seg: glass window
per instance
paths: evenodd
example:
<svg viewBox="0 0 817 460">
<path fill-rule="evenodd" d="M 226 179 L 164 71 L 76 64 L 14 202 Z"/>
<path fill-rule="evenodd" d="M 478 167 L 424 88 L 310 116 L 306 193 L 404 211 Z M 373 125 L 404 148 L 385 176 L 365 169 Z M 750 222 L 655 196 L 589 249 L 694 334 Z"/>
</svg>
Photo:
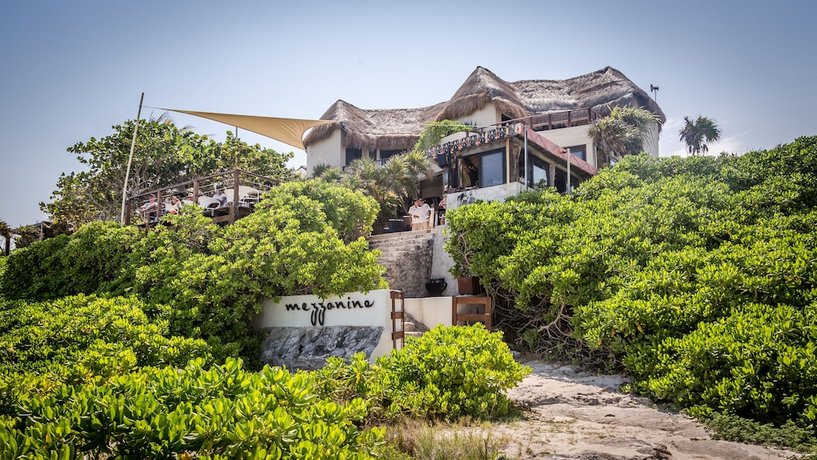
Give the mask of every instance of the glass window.
<svg viewBox="0 0 817 460">
<path fill-rule="evenodd" d="M 362 158 L 362 149 L 347 148 L 345 153 L 346 155 L 345 161 L 345 165 L 349 165 L 353 161 Z"/>
<path fill-rule="evenodd" d="M 587 160 L 586 151 L 586 145 L 575 145 L 577 146 L 566 147 L 570 150 L 571 154 L 585 161 Z"/>
<path fill-rule="evenodd" d="M 385 150 L 381 149 L 380 152 L 380 160 L 386 160 L 391 157 L 399 154 L 405 151 L 400 149 L 394 150 Z"/>
<path fill-rule="evenodd" d="M 537 159 L 532 162 L 531 167 L 531 178 L 529 186 L 536 188 L 547 187 L 549 186 L 548 175 L 548 165 Z"/>
<path fill-rule="evenodd" d="M 505 153 L 504 150 L 502 150 L 480 155 L 480 168 L 479 187 L 488 187 L 503 184 L 505 175 L 504 165 Z"/>
</svg>

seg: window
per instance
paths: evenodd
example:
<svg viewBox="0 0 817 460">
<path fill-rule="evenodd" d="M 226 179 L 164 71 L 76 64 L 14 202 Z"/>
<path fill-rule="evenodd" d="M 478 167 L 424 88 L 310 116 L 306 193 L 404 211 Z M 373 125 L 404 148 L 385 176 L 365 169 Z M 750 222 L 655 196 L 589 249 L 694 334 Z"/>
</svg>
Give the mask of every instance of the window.
<svg viewBox="0 0 817 460">
<path fill-rule="evenodd" d="M 459 184 L 461 188 L 478 187 L 488 187 L 498 185 L 505 183 L 505 149 L 499 149 L 484 153 L 466 156 L 459 158 L 458 166 L 455 171 L 459 176 Z M 456 177 L 453 177 L 454 183 L 456 183 Z"/>
<path fill-rule="evenodd" d="M 585 161 L 587 161 L 586 150 L 586 145 L 577 145 L 575 146 L 567 147 L 573 155 Z"/>
<path fill-rule="evenodd" d="M 406 150 L 399 149 L 395 150 L 385 150 L 381 149 L 380 152 L 380 160 L 382 161 L 394 156 L 400 154 Z"/>
<path fill-rule="evenodd" d="M 480 155 L 479 162 L 479 187 L 488 187 L 503 184 L 505 177 L 505 154 L 504 150 L 499 150 Z"/>
<path fill-rule="evenodd" d="M 532 158 L 530 165 L 530 177 L 528 186 L 536 188 L 549 187 L 548 167 L 547 163 L 537 158 Z"/>
<path fill-rule="evenodd" d="M 345 152 L 345 165 L 349 165 L 353 161 L 362 158 L 362 149 L 347 148 Z"/>
</svg>

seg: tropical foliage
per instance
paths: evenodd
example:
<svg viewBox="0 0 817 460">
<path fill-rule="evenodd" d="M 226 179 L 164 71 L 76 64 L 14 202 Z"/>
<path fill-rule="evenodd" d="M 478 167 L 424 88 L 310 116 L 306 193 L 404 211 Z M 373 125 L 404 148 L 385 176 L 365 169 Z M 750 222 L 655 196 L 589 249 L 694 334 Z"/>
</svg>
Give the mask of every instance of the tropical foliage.
<svg viewBox="0 0 817 460">
<path fill-rule="evenodd" d="M 383 223 L 390 217 L 405 215 L 409 204 L 419 193 L 418 184 L 420 180 L 428 175 L 432 166 L 425 152 L 447 135 L 472 129 L 469 125 L 457 121 L 444 120 L 428 123 L 411 151 L 392 157 L 382 164 L 371 158 L 363 158 L 353 161 L 343 171 L 320 164 L 313 169 L 313 175 L 329 182 L 341 183 L 355 190 L 361 190 L 382 206 L 377 222 Z"/>
<path fill-rule="evenodd" d="M 221 143 L 178 127 L 167 117 L 140 121 L 137 135 L 134 158 L 127 188 L 129 194 L 149 188 L 158 188 L 222 170 L 237 167 L 277 179 L 287 179 L 290 173 L 285 164 L 293 153 L 284 154 L 256 145 L 251 146 L 237 139 L 229 132 L 225 141 Z M 93 138 L 68 148 L 68 152 L 74 155 L 85 170 L 61 175 L 49 203 L 41 203 L 41 209 L 50 215 L 53 221 L 71 224 L 75 227 L 96 220 L 115 220 L 119 215 L 130 147 L 136 122 L 130 119 L 121 125 L 113 126 L 113 133 L 100 139 Z"/>
<path fill-rule="evenodd" d="M 250 320 L 258 311 L 264 299 L 299 293 L 334 294 L 382 287 L 381 268 L 363 236 L 369 233 L 378 208 L 372 199 L 348 188 L 319 181 L 290 182 L 275 188 L 265 196 L 253 214 L 224 229 L 215 225 L 194 207 L 178 215 L 170 215 L 153 231 L 143 234 L 133 227 L 122 227 L 112 222 L 96 222 L 83 226 L 73 236 L 61 235 L 13 252 L 0 279 L 0 294 L 9 299 L 45 300 L 82 293 L 112 294 L 135 293 L 152 305 L 169 305 L 172 313 L 167 317 L 171 333 L 208 340 L 220 357 L 243 353 L 253 356 L 255 337 Z"/>
<path fill-rule="evenodd" d="M 684 117 L 685 125 L 680 131 L 680 140 L 686 144 L 688 153 L 695 155 L 708 153 L 708 147 L 707 143 L 714 142 L 720 139 L 721 132 L 719 127 L 716 122 L 709 118 L 699 115 L 696 120 L 692 120 L 687 116 Z"/>
<path fill-rule="evenodd" d="M 478 327 L 439 328 L 418 339 L 409 339 L 405 348 L 371 366 L 360 353 L 348 364 L 334 358 L 324 370 L 292 374 L 285 369 L 264 367 L 255 373 L 245 368 L 241 360 L 229 358 L 221 365 L 211 365 L 208 347 L 200 340 L 169 336 L 164 320 L 147 321 L 144 304 L 134 299 L 104 299 L 79 295 L 48 303 L 31 304 L 15 302 L 2 305 L 0 341 L 0 451 L 3 458 L 46 458 L 106 457 L 167 458 L 176 454 L 222 458 L 378 458 L 384 451 L 384 430 L 371 424 L 408 416 L 427 418 L 493 417 L 507 413 L 509 405 L 503 391 L 519 382 L 529 370 L 515 362 L 500 335 Z"/>
<path fill-rule="evenodd" d="M 790 144 L 739 156 L 668 158 L 629 156 L 581 186 L 573 198 L 550 191 L 530 193 L 503 203 L 476 203 L 448 213 L 451 236 L 448 245 L 458 271 L 479 276 L 491 293 L 498 295 L 502 328 L 520 347 L 625 370 L 635 378 L 633 388 L 708 416 L 719 413 L 782 426 L 788 421 L 813 432 L 817 415 L 817 389 L 812 385 L 817 371 L 817 329 L 815 325 L 817 238 L 817 137 L 803 137 Z"/>
<path fill-rule="evenodd" d="M 515 362 L 500 333 L 490 333 L 480 323 L 473 326 L 436 327 L 418 338 L 408 338 L 405 347 L 394 351 L 371 366 L 362 354 L 357 354 L 349 365 L 339 358 L 330 358 L 325 367 L 317 372 L 323 394 L 336 400 L 348 400 L 359 397 L 372 402 L 373 406 L 370 417 L 375 420 L 389 420 L 405 414 L 436 420 L 455 420 L 464 416 L 483 419 L 489 419 L 508 415 L 511 405 L 504 391 L 516 386 L 531 370 Z"/>
<path fill-rule="evenodd" d="M 588 133 L 602 154 L 600 164 L 608 164 L 612 160 L 616 160 L 626 155 L 634 155 L 642 152 L 644 139 L 652 130 L 658 129 L 660 121 L 659 117 L 646 109 L 627 106 L 617 106 L 612 108 L 609 115 L 598 120 L 591 126 Z"/>
</svg>

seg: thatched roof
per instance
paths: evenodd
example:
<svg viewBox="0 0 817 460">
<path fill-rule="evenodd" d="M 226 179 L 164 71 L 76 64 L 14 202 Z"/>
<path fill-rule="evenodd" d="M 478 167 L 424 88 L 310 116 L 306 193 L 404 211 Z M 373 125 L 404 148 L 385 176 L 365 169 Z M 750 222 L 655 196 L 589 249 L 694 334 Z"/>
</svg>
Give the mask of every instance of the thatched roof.
<svg viewBox="0 0 817 460">
<path fill-rule="evenodd" d="M 344 132 L 346 146 L 356 148 L 409 149 L 415 143 L 427 122 L 435 120 L 454 119 L 466 116 L 492 102 L 503 114 L 515 118 L 521 118 L 545 113 L 587 108 L 591 108 L 603 115 L 609 114 L 609 106 L 623 106 L 630 105 L 647 109 L 658 115 L 663 123 L 666 119 L 660 108 L 649 95 L 616 69 L 609 67 L 587 74 L 563 80 L 525 80 L 514 82 L 506 82 L 486 68 L 477 67 L 449 100 L 429 107 L 402 109 L 361 109 L 340 99 L 328 109 L 321 119 L 334 120 L 339 123 L 316 127 L 304 139 L 305 146 L 328 137 L 334 129 L 340 127 Z"/>
</svg>

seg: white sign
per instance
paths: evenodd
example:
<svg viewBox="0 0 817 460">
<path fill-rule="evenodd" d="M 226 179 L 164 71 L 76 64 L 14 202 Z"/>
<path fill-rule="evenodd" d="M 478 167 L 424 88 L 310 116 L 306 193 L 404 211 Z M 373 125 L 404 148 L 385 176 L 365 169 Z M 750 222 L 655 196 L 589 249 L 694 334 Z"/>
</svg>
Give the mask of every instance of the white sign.
<svg viewBox="0 0 817 460">
<path fill-rule="evenodd" d="M 269 299 L 264 302 L 258 324 L 259 328 L 283 327 L 365 326 L 383 327 L 383 334 L 371 358 L 388 353 L 392 347 L 391 335 L 392 331 L 390 290 L 374 290 L 366 293 L 356 292 L 323 299 L 314 295 L 283 296 L 277 303 Z"/>
</svg>

